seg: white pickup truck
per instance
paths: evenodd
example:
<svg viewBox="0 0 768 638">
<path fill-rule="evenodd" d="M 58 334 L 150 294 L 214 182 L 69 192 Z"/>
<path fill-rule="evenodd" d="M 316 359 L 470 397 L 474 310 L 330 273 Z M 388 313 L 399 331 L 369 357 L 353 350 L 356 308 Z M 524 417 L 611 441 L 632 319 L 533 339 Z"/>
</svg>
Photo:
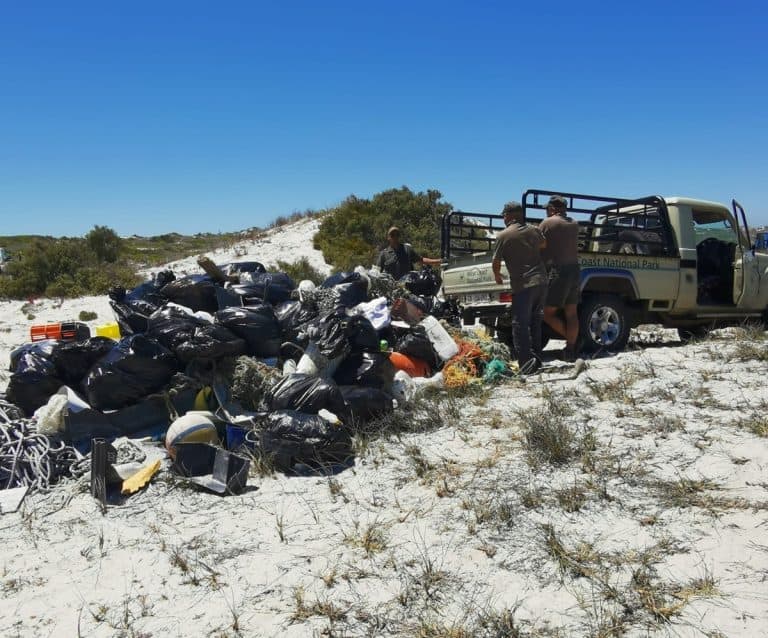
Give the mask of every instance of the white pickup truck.
<svg viewBox="0 0 768 638">
<path fill-rule="evenodd" d="M 684 339 L 712 327 L 739 323 L 749 319 L 768 319 L 768 254 L 756 252 L 750 238 L 744 209 L 734 200 L 731 209 L 719 203 L 689 198 L 653 196 L 635 199 L 585 195 L 530 189 L 523 194 L 522 203 L 529 223 L 538 223 L 545 215 L 547 197 L 561 194 L 568 202 L 568 214 L 579 222 L 579 259 L 581 270 L 580 335 L 585 348 L 617 350 L 625 346 L 631 328 L 642 323 L 657 323 L 678 329 Z M 452 211 L 444 216 L 442 224 L 443 290 L 446 297 L 460 302 L 464 322 L 477 320 L 508 337 L 511 293 L 493 280 L 491 264 L 496 232 L 504 227 L 501 215 Z"/>
</svg>

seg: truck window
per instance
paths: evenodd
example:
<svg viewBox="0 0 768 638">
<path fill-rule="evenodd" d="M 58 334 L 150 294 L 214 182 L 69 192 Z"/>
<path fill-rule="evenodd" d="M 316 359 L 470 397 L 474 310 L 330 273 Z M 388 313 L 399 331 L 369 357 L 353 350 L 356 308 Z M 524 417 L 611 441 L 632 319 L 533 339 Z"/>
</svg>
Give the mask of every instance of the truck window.
<svg viewBox="0 0 768 638">
<path fill-rule="evenodd" d="M 697 245 L 707 239 L 715 239 L 727 243 L 737 244 L 737 235 L 730 219 L 721 212 L 699 211 L 694 210 L 692 214 L 695 236 Z"/>
</svg>

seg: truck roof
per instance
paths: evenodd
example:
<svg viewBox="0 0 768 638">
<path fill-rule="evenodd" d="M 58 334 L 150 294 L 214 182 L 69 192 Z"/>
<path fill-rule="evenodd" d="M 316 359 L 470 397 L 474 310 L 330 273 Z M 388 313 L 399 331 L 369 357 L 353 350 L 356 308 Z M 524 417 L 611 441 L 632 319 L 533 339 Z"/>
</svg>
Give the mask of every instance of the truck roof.
<svg viewBox="0 0 768 638">
<path fill-rule="evenodd" d="M 710 208 L 717 208 L 729 210 L 724 204 L 712 201 L 676 196 L 664 197 L 663 198 L 667 204 L 680 204 L 694 207 L 696 206 Z"/>
</svg>

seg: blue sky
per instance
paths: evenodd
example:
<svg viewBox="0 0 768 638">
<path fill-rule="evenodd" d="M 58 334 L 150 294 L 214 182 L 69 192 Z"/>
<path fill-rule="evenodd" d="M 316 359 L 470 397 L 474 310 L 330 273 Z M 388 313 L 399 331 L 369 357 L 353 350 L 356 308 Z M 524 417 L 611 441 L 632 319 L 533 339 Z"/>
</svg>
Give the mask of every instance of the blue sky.
<svg viewBox="0 0 768 638">
<path fill-rule="evenodd" d="M 238 230 L 299 210 L 332 206 L 350 194 L 368 196 L 389 187 L 436 188 L 458 209 L 492 212 L 530 186 L 618 196 L 657 194 L 690 196 L 727 202 L 734 196 L 746 207 L 751 223 L 768 223 L 768 48 L 764 45 L 768 10 L 756 2 L 573 3 L 548 2 L 539 8 L 517 8 L 510 2 L 307 3 L 187 2 L 3 3 L 0 34 L 0 234 L 81 235 L 97 224 L 106 224 L 123 235 Z"/>
</svg>

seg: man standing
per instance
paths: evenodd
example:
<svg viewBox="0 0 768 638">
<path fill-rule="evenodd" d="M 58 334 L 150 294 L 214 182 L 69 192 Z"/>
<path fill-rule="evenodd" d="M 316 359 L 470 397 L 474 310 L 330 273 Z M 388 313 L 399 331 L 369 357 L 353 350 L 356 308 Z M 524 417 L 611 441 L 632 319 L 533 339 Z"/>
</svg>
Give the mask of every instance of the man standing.
<svg viewBox="0 0 768 638">
<path fill-rule="evenodd" d="M 504 207 L 502 213 L 506 228 L 497 234 L 492 267 L 496 283 L 502 286 L 501 264 L 504 260 L 509 276 L 509 287 L 513 295 L 512 306 L 512 333 L 516 356 L 522 373 L 533 373 L 541 367 L 541 332 L 547 280 L 546 271 L 540 252 L 545 246 L 544 238 L 538 228 L 527 224 L 522 206 L 517 202 L 509 202 Z"/>
<path fill-rule="evenodd" d="M 552 196 L 547 205 L 547 218 L 538 226 L 546 241 L 546 247 L 542 254 L 547 265 L 549 284 L 544 312 L 544 321 L 557 333 L 566 339 L 566 348 L 564 352 L 564 358 L 569 361 L 574 361 L 577 355 L 577 343 L 579 328 L 577 309 L 579 295 L 580 271 L 578 261 L 578 222 L 566 216 L 567 202 L 565 198 L 558 196 Z M 561 308 L 564 312 L 565 321 L 558 315 Z"/>
<path fill-rule="evenodd" d="M 409 243 L 400 243 L 400 231 L 398 227 L 392 226 L 387 233 L 388 247 L 380 252 L 377 262 L 378 267 L 384 272 L 388 273 L 397 281 L 406 274 L 414 269 L 414 264 L 419 263 L 429 265 L 440 265 L 442 260 L 425 257 L 421 257 L 413 248 Z"/>
</svg>

